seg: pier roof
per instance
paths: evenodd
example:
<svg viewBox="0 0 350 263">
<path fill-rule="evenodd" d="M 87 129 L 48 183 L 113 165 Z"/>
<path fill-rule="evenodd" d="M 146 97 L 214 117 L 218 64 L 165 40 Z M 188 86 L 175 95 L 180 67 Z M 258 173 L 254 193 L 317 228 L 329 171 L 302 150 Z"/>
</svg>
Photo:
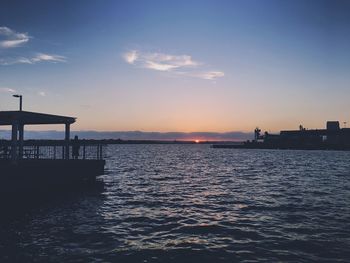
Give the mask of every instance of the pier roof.
<svg viewBox="0 0 350 263">
<path fill-rule="evenodd" d="M 56 124 L 71 124 L 75 122 L 76 118 L 72 117 L 55 115 L 40 113 L 24 111 L 0 111 L 0 125 L 11 125 L 14 123 L 18 123 L 24 125 L 35 125 Z"/>
</svg>

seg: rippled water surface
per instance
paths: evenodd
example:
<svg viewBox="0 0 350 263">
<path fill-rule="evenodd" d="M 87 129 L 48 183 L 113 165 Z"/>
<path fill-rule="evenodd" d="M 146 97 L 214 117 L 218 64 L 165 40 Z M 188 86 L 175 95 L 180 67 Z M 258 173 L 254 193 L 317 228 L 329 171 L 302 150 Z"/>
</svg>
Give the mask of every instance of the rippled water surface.
<svg viewBox="0 0 350 263">
<path fill-rule="evenodd" d="M 107 171 L 103 178 L 105 188 L 56 199 L 29 210 L 24 214 L 1 223 L 0 238 L 1 262 L 57 261 L 62 262 L 76 261 L 87 262 L 193 262 L 199 261 L 204 262 L 345 262 L 350 262 L 350 152 L 212 149 L 207 145 L 117 145 L 108 147 Z"/>
</svg>

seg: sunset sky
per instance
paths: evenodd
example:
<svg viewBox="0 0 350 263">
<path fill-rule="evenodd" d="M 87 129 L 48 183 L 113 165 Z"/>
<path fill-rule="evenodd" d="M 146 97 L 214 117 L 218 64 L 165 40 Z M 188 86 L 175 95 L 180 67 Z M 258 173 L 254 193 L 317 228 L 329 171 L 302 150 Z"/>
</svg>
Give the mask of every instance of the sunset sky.
<svg viewBox="0 0 350 263">
<path fill-rule="evenodd" d="M 350 1 L 260 1 L 218 1 L 177 1 L 26 1 L 2 0 L 0 6 L 0 110 L 14 110 L 18 108 L 18 100 L 11 96 L 16 93 L 24 95 L 24 110 L 44 112 L 78 117 L 78 122 L 74 126 L 74 130 L 127 131 L 133 130 L 150 131 L 205 132 L 252 131 L 257 125 L 265 130 L 274 131 L 297 128 L 301 124 L 308 128 L 323 128 L 326 120 L 337 120 L 350 123 Z"/>
</svg>

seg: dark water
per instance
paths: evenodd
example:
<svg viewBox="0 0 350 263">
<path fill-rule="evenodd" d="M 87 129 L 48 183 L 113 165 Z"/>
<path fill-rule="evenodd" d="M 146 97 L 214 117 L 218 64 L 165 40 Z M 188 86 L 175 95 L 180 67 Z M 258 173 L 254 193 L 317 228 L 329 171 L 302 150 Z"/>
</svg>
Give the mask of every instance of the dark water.
<svg viewBox="0 0 350 263">
<path fill-rule="evenodd" d="M 211 149 L 206 145 L 118 145 L 109 147 L 107 163 L 108 173 L 102 177 L 105 183 L 104 189 L 85 192 L 51 200 L 31 209 L 22 215 L 1 222 L 0 239 L 1 262 L 80 262 L 211 262 L 350 262 L 350 152 Z"/>
</svg>

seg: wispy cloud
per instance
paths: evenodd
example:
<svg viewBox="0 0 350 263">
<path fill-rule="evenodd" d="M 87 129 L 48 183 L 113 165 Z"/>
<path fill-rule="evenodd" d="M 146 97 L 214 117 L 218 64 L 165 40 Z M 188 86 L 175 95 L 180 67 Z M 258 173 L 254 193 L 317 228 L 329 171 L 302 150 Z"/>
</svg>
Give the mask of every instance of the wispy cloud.
<svg viewBox="0 0 350 263">
<path fill-rule="evenodd" d="M 131 50 L 133 51 L 126 52 L 123 56 L 126 62 L 130 64 L 134 64 L 138 66 L 161 71 L 169 71 L 180 68 L 187 67 L 194 67 L 199 65 L 199 63 L 192 60 L 191 56 L 185 55 L 173 55 L 158 53 L 145 53 L 135 50 Z"/>
<path fill-rule="evenodd" d="M 47 94 L 43 91 L 39 91 L 37 94 L 40 96 L 45 97 L 46 95 Z"/>
<path fill-rule="evenodd" d="M 208 80 L 212 80 L 216 78 L 223 77 L 224 73 L 220 71 L 203 71 L 204 64 L 194 60 L 192 58 L 190 55 L 175 55 L 159 53 L 143 52 L 136 50 L 132 50 L 127 52 L 123 55 L 124 60 L 129 64 L 139 67 L 150 69 L 158 71 L 163 71 L 170 72 L 187 76 L 200 78 Z"/>
<path fill-rule="evenodd" d="M 125 56 L 123 56 L 126 62 L 130 64 L 133 64 L 138 58 L 138 56 L 137 51 L 133 50 L 133 51 L 128 52 L 123 55 Z"/>
<path fill-rule="evenodd" d="M 170 71 L 174 69 L 178 68 L 178 66 L 169 64 L 159 63 L 151 61 L 147 61 L 145 65 L 146 68 L 161 71 Z"/>
<path fill-rule="evenodd" d="M 206 71 L 208 72 L 204 72 L 196 73 L 194 76 L 204 79 L 209 80 L 213 80 L 217 78 L 222 77 L 225 75 L 224 72 L 218 71 Z"/>
<path fill-rule="evenodd" d="M 0 59 L 0 65 L 6 66 L 10 65 L 19 64 L 34 64 L 42 62 L 62 63 L 67 61 L 66 57 L 58 55 L 41 53 L 39 53 L 35 55 L 35 56 L 27 58 L 28 57 L 23 57 Z"/>
<path fill-rule="evenodd" d="M 46 54 L 42 53 L 38 53 L 35 57 L 32 58 L 32 61 L 33 63 L 45 61 L 52 62 L 67 62 L 66 57 L 58 55 Z"/>
<path fill-rule="evenodd" d="M 0 87 L 0 92 L 3 93 L 15 93 L 16 91 L 16 90 L 11 88 L 5 87 Z"/>
<path fill-rule="evenodd" d="M 3 27 L 0 27 L 0 47 L 3 48 L 14 48 L 22 45 L 28 42 L 30 38 L 28 34 L 26 33 L 20 33 L 13 30 L 7 27 Z"/>
<path fill-rule="evenodd" d="M 17 64 L 32 64 L 31 60 L 27 58 L 21 57 L 17 57 L 19 58 L 0 58 L 0 65 L 5 66 L 7 66 Z"/>
<path fill-rule="evenodd" d="M 67 62 L 67 58 L 61 55 L 42 53 L 43 52 L 35 53 L 31 52 L 31 55 L 26 54 L 17 56 L 11 56 L 11 51 L 7 50 L 8 49 L 22 46 L 29 41 L 31 37 L 26 33 L 20 33 L 16 31 L 5 26 L 0 26 L 0 49 L 3 49 L 0 54 L 0 65 L 5 66 L 19 64 L 35 64 L 41 62 L 45 62 L 58 63 Z"/>
</svg>

